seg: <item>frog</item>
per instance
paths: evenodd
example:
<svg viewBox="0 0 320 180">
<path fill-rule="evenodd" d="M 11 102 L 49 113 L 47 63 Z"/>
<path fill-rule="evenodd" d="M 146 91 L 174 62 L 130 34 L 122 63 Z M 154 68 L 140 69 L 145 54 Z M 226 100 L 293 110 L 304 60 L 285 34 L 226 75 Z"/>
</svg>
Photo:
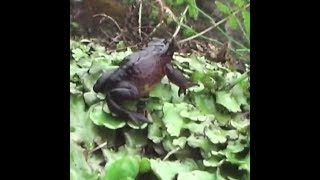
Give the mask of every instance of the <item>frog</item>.
<svg viewBox="0 0 320 180">
<path fill-rule="evenodd" d="M 151 123 L 147 117 L 147 114 L 143 107 L 148 99 L 149 98 L 149 94 L 162 79 L 166 76 L 170 82 L 179 87 L 178 94 L 179 98 L 183 94 L 185 95 L 188 88 L 198 85 L 198 84 L 191 81 L 186 78 L 181 71 L 173 67 L 172 63 L 175 44 L 173 39 L 156 38 L 152 38 L 147 45 L 147 46 L 125 57 L 117 69 L 105 72 L 98 78 L 93 87 L 93 91 L 96 93 L 101 93 L 105 95 L 105 100 L 111 112 L 115 114 L 133 121 Z M 126 101 L 139 101 L 138 105 L 139 107 L 137 111 L 129 111 L 128 109 L 124 108 L 122 102 Z"/>
</svg>

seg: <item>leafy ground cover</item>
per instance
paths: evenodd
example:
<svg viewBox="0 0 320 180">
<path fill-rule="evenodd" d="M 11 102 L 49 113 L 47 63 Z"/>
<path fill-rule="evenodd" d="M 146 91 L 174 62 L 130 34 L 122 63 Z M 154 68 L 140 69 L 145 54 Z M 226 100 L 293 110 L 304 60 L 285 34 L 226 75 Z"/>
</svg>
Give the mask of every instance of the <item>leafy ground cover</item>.
<svg viewBox="0 0 320 180">
<path fill-rule="evenodd" d="M 167 180 L 174 179 L 183 180 L 193 179 L 205 180 L 226 179 L 250 179 L 250 85 L 248 72 L 240 73 L 228 68 L 223 64 L 214 62 L 200 56 L 191 55 L 185 56 L 175 55 L 173 63 L 176 67 L 182 70 L 187 77 L 201 86 L 191 88 L 185 96 L 178 97 L 178 87 L 171 83 L 165 77 L 150 94 L 150 98 L 147 103 L 147 108 L 152 124 L 137 124 L 125 121 L 110 113 L 102 95 L 94 93 L 92 89 L 93 85 L 102 72 L 117 68 L 124 57 L 132 53 L 130 48 L 120 52 L 106 53 L 105 48 L 90 40 L 70 40 L 70 161 L 70 179 L 75 180 L 92 180 L 157 179 Z"/>
</svg>

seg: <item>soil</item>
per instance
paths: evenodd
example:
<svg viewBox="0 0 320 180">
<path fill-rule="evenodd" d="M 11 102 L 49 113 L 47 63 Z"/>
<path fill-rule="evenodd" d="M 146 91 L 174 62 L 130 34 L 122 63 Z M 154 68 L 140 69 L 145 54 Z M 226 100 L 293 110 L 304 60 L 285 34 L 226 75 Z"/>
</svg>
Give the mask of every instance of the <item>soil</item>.
<svg viewBox="0 0 320 180">
<path fill-rule="evenodd" d="M 77 22 L 76 29 L 71 23 L 70 30 L 71 38 L 76 39 L 82 38 L 95 39 L 109 49 L 117 50 L 117 45 L 121 40 L 127 48 L 127 46 L 138 49 L 145 45 L 149 41 L 151 37 L 171 38 L 176 29 L 176 23 L 171 23 L 165 22 L 158 26 L 160 21 L 163 19 L 166 14 L 163 7 L 168 7 L 167 5 L 156 3 L 159 1 L 149 0 L 144 0 L 142 5 L 141 26 L 141 36 L 139 32 L 139 2 L 133 0 L 132 4 L 127 2 L 130 0 L 70 0 L 70 22 Z M 198 53 L 205 56 L 209 59 L 220 62 L 233 61 L 235 60 L 229 54 L 228 58 L 225 52 L 228 47 L 232 46 L 227 40 L 216 28 L 204 34 L 207 37 L 223 43 L 218 44 L 206 41 L 200 37 L 177 45 L 180 53 Z M 207 0 L 199 0 L 196 5 L 210 16 L 214 18 L 217 22 L 224 17 L 213 7 L 214 2 Z M 203 16 L 199 15 L 198 19 L 195 20 L 187 16 L 187 24 L 198 32 L 200 32 L 211 26 L 210 21 Z M 186 6 L 181 5 L 181 9 L 175 7 L 173 14 L 178 15 L 177 19 Z M 241 37 L 239 33 L 229 32 L 234 38 L 241 41 Z M 176 41 L 187 38 L 180 33 L 175 37 Z M 225 22 L 219 26 L 225 30 Z M 158 15 L 154 15 L 156 11 Z M 169 7 L 170 11 L 173 9 Z"/>
</svg>

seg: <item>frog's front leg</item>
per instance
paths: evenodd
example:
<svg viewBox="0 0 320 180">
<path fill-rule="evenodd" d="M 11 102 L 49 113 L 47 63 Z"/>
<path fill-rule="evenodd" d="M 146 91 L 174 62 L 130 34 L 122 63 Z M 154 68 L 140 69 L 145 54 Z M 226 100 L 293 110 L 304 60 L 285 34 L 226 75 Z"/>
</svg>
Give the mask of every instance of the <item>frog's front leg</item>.
<svg viewBox="0 0 320 180">
<path fill-rule="evenodd" d="M 110 110 L 115 113 L 121 116 L 125 116 L 130 119 L 137 122 L 138 121 L 149 122 L 147 118 L 143 114 L 129 111 L 121 107 L 120 106 L 121 101 L 128 100 L 136 100 L 139 98 L 139 94 L 138 90 L 135 86 L 128 82 L 121 82 L 118 86 L 110 91 L 106 100 Z"/>
<path fill-rule="evenodd" d="M 188 81 L 182 73 L 178 70 L 173 68 L 174 67 L 170 64 L 166 64 L 165 67 L 165 71 L 166 75 L 171 82 L 180 87 L 179 88 L 178 94 L 179 96 L 183 93 L 185 96 L 186 94 L 186 89 L 199 84 Z"/>
<path fill-rule="evenodd" d="M 97 80 L 93 87 L 93 91 L 96 93 L 100 92 L 101 93 L 105 93 L 107 86 L 106 88 L 106 83 L 109 81 L 107 81 L 112 73 L 115 71 L 113 70 L 106 72 L 101 75 Z"/>
</svg>

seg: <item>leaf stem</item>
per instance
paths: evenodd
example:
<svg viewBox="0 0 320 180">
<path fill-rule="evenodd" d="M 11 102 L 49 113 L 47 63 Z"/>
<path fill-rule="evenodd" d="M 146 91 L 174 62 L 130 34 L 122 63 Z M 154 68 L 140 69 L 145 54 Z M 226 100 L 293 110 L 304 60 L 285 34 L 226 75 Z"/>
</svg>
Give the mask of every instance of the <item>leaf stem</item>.
<svg viewBox="0 0 320 180">
<path fill-rule="evenodd" d="M 165 161 L 166 160 L 173 154 L 180 150 L 180 147 L 177 148 L 171 151 L 165 156 L 163 160 Z"/>
</svg>

